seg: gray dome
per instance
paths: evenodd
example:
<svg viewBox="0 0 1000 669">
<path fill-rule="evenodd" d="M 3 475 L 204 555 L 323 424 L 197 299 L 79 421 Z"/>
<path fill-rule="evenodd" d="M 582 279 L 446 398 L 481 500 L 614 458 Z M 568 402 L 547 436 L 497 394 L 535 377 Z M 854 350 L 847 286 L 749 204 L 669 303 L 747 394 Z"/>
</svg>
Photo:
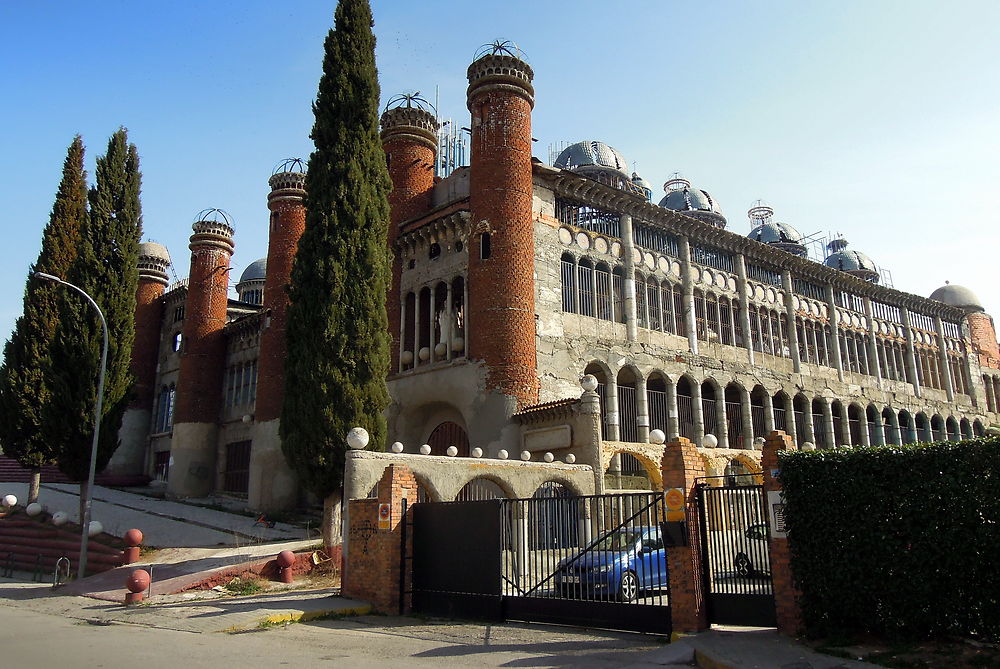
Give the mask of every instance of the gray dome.
<svg viewBox="0 0 1000 669">
<path fill-rule="evenodd" d="M 747 235 L 750 239 L 773 246 L 802 257 L 806 257 L 807 251 L 802 243 L 803 237 L 794 227 L 781 222 L 767 221 L 753 228 Z"/>
<path fill-rule="evenodd" d="M 159 243 L 153 242 L 144 242 L 139 245 L 138 254 L 139 258 L 146 258 L 164 261 L 168 266 L 171 261 L 167 248 Z"/>
<path fill-rule="evenodd" d="M 942 302 L 948 305 L 961 308 L 970 311 L 983 311 L 985 310 L 978 298 L 970 289 L 959 285 L 947 284 L 931 292 L 930 299 Z"/>
<path fill-rule="evenodd" d="M 665 195 L 660 201 L 658 206 L 683 213 L 721 228 L 726 228 L 726 220 L 718 203 L 714 201 L 707 191 L 692 187 L 688 180 L 675 176 L 664 184 Z"/>
<path fill-rule="evenodd" d="M 267 260 L 266 257 L 255 261 L 248 266 L 246 268 L 241 275 L 239 283 L 243 283 L 265 279 L 266 273 Z"/>
<path fill-rule="evenodd" d="M 620 152 L 603 142 L 591 140 L 575 143 L 565 148 L 559 155 L 554 163 L 555 167 L 574 171 L 582 167 L 601 167 L 614 169 L 627 176 L 627 162 Z"/>
<path fill-rule="evenodd" d="M 828 247 L 833 252 L 824 260 L 824 265 L 852 274 L 868 281 L 877 282 L 879 278 L 879 272 L 878 268 L 872 259 L 863 253 L 845 248 L 849 245 L 846 240 L 839 238 L 829 242 Z"/>
</svg>

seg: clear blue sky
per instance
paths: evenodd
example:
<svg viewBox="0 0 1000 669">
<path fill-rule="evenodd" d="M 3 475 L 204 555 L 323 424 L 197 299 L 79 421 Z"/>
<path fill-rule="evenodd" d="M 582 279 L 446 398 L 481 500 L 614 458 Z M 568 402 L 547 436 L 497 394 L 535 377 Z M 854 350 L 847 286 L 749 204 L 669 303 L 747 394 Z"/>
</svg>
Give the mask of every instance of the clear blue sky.
<svg viewBox="0 0 1000 669">
<path fill-rule="evenodd" d="M 537 98 L 533 121 L 537 157 L 547 161 L 549 144 L 599 138 L 618 148 L 657 189 L 675 170 L 712 194 L 728 214 L 730 230 L 747 232 L 746 209 L 759 197 L 774 207 L 777 219 L 809 232 L 838 232 L 892 273 L 895 288 L 926 296 L 947 280 L 973 288 L 992 315 L 1000 317 L 996 267 L 1000 237 L 1000 1 L 924 1 L 598 2 L 421 2 L 373 0 L 383 97 L 418 89 L 431 99 L 438 88 L 441 114 L 467 124 L 465 70 L 479 46 L 499 38 L 517 41 L 535 70 Z M 36 258 L 67 147 L 77 132 L 86 140 L 88 172 L 118 125 L 126 126 L 142 157 L 145 236 L 169 246 L 178 278 L 188 275 L 187 240 L 195 213 L 211 206 L 231 213 L 237 230 L 234 281 L 245 266 L 267 253 L 267 178 L 278 161 L 310 154 L 311 107 L 320 74 L 323 38 L 330 27 L 335 3 L 305 0 L 283 3 L 243 0 L 168 3 L 40 1 L 0 5 L 0 148 L 0 197 L 5 238 L 0 263 L 0 338 L 6 338 L 20 310 L 27 265 Z"/>
</svg>

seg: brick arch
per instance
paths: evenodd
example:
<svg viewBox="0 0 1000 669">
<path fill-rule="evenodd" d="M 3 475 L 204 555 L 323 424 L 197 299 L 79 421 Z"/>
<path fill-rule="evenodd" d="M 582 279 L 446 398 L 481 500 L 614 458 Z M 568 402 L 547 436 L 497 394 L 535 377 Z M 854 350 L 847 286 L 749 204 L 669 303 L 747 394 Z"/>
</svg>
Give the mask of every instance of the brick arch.
<svg viewBox="0 0 1000 669">
<path fill-rule="evenodd" d="M 443 421 L 433 429 L 426 442 L 431 448 L 431 455 L 446 455 L 446 451 L 449 446 L 457 446 L 459 457 L 468 457 L 470 453 L 470 447 L 467 433 L 464 427 L 452 421 Z"/>
<path fill-rule="evenodd" d="M 624 454 L 631 455 L 642 465 L 646 472 L 653 490 L 662 490 L 663 486 L 660 463 L 664 449 L 663 445 L 650 444 L 645 447 L 632 447 L 616 448 L 607 458 L 608 463 L 613 455 Z M 608 467 L 604 467 L 601 476 L 608 472 Z"/>
<path fill-rule="evenodd" d="M 500 477 L 490 474 L 478 474 L 465 481 L 459 491 L 456 495 L 456 499 L 467 487 L 479 481 L 485 481 L 493 484 L 497 486 L 504 497 L 508 499 L 515 497 L 513 490 L 507 481 Z"/>
<path fill-rule="evenodd" d="M 595 359 L 590 361 L 589 361 L 585 367 L 583 374 L 592 373 L 587 371 L 594 367 L 598 367 L 605 376 L 605 383 L 609 380 L 613 380 L 617 378 L 617 374 L 613 372 L 610 366 L 603 361 Z"/>
<path fill-rule="evenodd" d="M 566 489 L 570 493 L 569 496 L 582 496 L 586 494 L 571 480 L 557 473 L 548 478 L 536 487 L 532 494 L 532 496 L 540 489 L 548 483 L 554 483 L 559 485 Z"/>
</svg>

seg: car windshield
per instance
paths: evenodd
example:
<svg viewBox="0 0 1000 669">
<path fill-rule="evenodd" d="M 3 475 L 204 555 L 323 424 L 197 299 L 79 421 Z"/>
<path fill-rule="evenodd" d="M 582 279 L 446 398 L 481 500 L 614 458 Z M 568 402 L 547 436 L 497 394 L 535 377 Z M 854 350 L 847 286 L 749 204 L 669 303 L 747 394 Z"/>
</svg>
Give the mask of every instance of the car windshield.
<svg viewBox="0 0 1000 669">
<path fill-rule="evenodd" d="M 620 551 L 632 548 L 641 536 L 641 532 L 625 530 L 613 533 L 602 540 L 595 546 L 595 550 L 601 550 Z"/>
</svg>

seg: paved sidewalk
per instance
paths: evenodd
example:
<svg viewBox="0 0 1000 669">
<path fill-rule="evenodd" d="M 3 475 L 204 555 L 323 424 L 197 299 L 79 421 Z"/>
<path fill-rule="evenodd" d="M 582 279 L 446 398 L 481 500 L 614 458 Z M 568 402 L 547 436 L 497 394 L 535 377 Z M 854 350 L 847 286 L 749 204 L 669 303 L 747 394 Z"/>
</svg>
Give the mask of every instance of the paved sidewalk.
<svg viewBox="0 0 1000 669">
<path fill-rule="evenodd" d="M 171 501 L 116 489 L 95 486 L 92 507 L 92 519 L 100 521 L 108 533 L 121 537 L 129 528 L 137 527 L 144 533 L 144 545 L 178 547 L 237 546 L 270 541 L 284 541 L 308 539 L 306 529 L 283 523 L 276 523 L 273 529 L 255 524 L 255 518 L 196 505 L 197 499 L 190 504 Z M 78 522 L 79 486 L 71 484 L 43 484 L 38 499 L 51 513 L 61 509 L 68 513 L 72 522 Z M 0 496 L 13 493 L 20 500 L 27 499 L 28 483 L 0 483 Z"/>
</svg>

